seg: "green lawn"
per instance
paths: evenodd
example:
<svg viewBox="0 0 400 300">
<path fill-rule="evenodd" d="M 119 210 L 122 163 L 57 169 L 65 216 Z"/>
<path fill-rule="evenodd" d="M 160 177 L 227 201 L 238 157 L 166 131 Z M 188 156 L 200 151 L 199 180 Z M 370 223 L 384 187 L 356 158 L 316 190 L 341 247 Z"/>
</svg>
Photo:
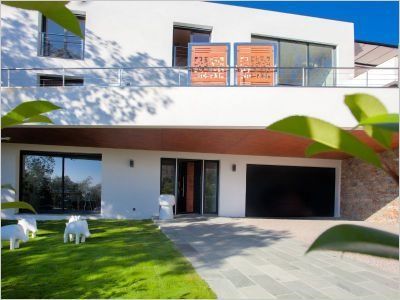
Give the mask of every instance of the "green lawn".
<svg viewBox="0 0 400 300">
<path fill-rule="evenodd" d="M 191 265 L 175 248 L 172 242 L 150 221 L 88 220 L 91 236 L 84 244 L 62 243 L 65 221 L 48 221 L 38 222 L 38 233 L 36 239 L 31 239 L 26 243 L 22 243 L 20 248 L 10 252 L 7 242 L 3 243 L 1 267 L 2 271 L 1 286 L 2 298 L 215 298 L 215 294 L 197 274 Z"/>
</svg>

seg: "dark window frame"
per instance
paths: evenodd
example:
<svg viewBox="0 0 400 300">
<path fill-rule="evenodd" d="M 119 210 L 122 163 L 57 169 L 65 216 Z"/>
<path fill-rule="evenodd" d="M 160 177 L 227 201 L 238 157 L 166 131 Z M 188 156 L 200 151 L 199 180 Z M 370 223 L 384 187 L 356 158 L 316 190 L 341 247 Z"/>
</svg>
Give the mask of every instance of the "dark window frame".
<svg viewBox="0 0 400 300">
<path fill-rule="evenodd" d="M 63 76 L 62 75 L 54 74 L 38 74 L 37 77 L 37 85 L 41 87 L 60 87 L 71 86 L 69 87 L 78 86 L 84 86 L 85 80 L 84 82 L 84 77 L 76 76 L 64 76 L 64 85 L 62 81 L 63 80 Z M 46 85 L 41 83 L 41 81 L 43 77 L 53 78 L 56 80 L 61 79 L 61 84 L 59 85 Z M 68 80 L 69 82 L 71 80 L 81 80 L 82 82 L 82 84 L 68 84 Z"/>
<path fill-rule="evenodd" d="M 84 29 L 82 32 L 84 38 L 80 38 L 80 37 L 73 34 L 69 36 L 71 37 L 73 36 L 81 40 L 82 45 L 79 58 L 75 57 L 68 57 L 64 55 L 62 56 L 56 56 L 46 55 L 44 50 L 44 46 L 43 35 L 47 33 L 47 22 L 46 22 L 48 18 L 42 14 L 39 14 L 39 19 L 38 42 L 38 56 L 43 57 L 47 57 L 60 59 L 75 60 L 85 60 L 85 47 L 86 25 L 86 19 L 87 17 L 85 12 L 75 12 L 71 12 L 76 16 L 79 21 L 84 20 Z M 67 36 L 68 29 L 63 28 L 64 38 L 64 44 Z"/>
<path fill-rule="evenodd" d="M 90 211 L 72 210 L 68 210 L 64 209 L 64 196 L 65 198 L 64 183 L 65 158 L 74 158 L 90 160 L 96 160 L 102 162 L 102 154 L 94 153 L 82 153 L 60 152 L 44 151 L 24 150 L 20 150 L 19 173 L 19 197 L 20 201 L 24 201 L 23 195 L 24 183 L 23 177 L 24 171 L 24 157 L 28 155 L 39 156 L 49 156 L 62 158 L 62 191 L 63 207 L 62 211 L 44 211 L 36 210 L 40 214 L 64 214 L 75 213 L 91 215 L 100 215 L 102 211 Z M 24 213 L 29 211 L 24 211 Z M 100 201 L 101 203 L 101 196 Z"/>
<path fill-rule="evenodd" d="M 202 183 L 201 194 L 202 192 L 201 198 L 202 204 L 201 214 L 207 214 L 214 215 L 214 214 L 218 215 L 219 211 L 219 207 L 220 185 L 220 160 L 193 159 L 186 159 L 188 158 L 183 159 L 167 157 L 161 157 L 160 160 L 160 196 L 162 192 L 162 171 L 163 161 L 167 160 L 175 162 L 175 170 L 174 179 L 175 177 L 174 186 L 174 195 L 177 199 L 177 191 L 178 169 L 178 161 L 202 161 Z M 205 166 L 206 162 L 213 162 L 217 163 L 217 184 L 216 191 L 217 189 L 216 198 L 216 212 L 210 213 L 204 213 L 205 189 Z M 174 209 L 176 209 L 176 205 L 175 207 Z"/>
<path fill-rule="evenodd" d="M 173 27 L 172 46 L 172 66 L 175 67 L 186 67 L 190 66 L 188 60 L 186 66 L 180 66 L 176 65 L 176 53 L 174 41 L 174 31 L 175 29 L 186 30 L 190 31 L 192 33 L 196 33 L 209 34 L 209 41 L 211 41 L 211 39 L 212 29 L 208 29 L 196 27 L 187 26 L 179 25 L 174 25 Z M 189 58 L 189 54 L 188 52 L 187 59 Z"/>
</svg>

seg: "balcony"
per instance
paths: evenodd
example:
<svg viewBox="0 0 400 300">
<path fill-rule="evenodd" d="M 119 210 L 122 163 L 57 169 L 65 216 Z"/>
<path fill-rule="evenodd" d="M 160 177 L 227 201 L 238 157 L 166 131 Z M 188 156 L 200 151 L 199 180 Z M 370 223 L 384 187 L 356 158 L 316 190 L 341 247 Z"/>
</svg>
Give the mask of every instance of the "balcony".
<svg viewBox="0 0 400 300">
<path fill-rule="evenodd" d="M 197 86 L 208 87 L 212 86 L 231 87 L 292 87 L 367 88 L 389 88 L 398 87 L 398 68 L 328 68 L 318 67 L 314 68 L 306 67 L 301 68 L 295 67 L 290 68 L 284 67 L 204 67 L 200 68 L 186 67 L 135 67 L 133 68 L 25 68 L 2 69 L 1 86 L 8 88 L 22 87 L 53 86 L 138 87 L 186 87 Z M 223 80 L 208 80 L 216 77 Z M 65 47 L 58 54 L 65 53 Z M 268 78 L 271 80 L 262 80 Z"/>
<path fill-rule="evenodd" d="M 22 101 L 28 101 L 34 99 L 47 99 L 62 107 L 61 111 L 51 114 L 52 119 L 56 125 L 86 126 L 91 125 L 111 126 L 222 127 L 263 127 L 286 116 L 295 114 L 309 115 L 326 120 L 343 127 L 350 128 L 355 127 L 355 120 L 343 102 L 345 95 L 356 93 L 368 93 L 379 98 L 391 112 L 399 112 L 398 89 L 390 88 L 398 84 L 398 69 L 371 69 L 355 77 L 356 68 L 256 68 L 228 68 L 196 69 L 184 67 L 139 67 L 137 68 L 70 68 L 48 69 L 2 69 L 2 107 L 13 107 Z M 201 85 L 191 82 L 191 77 L 194 72 L 202 74 L 222 74 L 226 80 L 222 85 Z M 274 80 L 272 85 L 248 85 L 243 74 L 273 76 Z"/>
</svg>

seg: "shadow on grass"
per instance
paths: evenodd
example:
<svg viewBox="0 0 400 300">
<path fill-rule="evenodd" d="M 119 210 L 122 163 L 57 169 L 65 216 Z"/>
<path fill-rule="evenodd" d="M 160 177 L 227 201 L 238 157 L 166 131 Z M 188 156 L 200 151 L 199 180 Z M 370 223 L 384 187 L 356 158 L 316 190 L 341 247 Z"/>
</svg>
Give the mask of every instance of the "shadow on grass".
<svg viewBox="0 0 400 300">
<path fill-rule="evenodd" d="M 168 238 L 149 221 L 141 221 L 87 220 L 92 234 L 85 244 L 63 243 L 63 233 L 65 226 L 65 221 L 39 221 L 37 238 L 30 240 L 15 251 L 9 251 L 4 243 L 2 251 L 2 298 L 214 298 L 215 296 L 205 283 L 194 271 L 192 267 L 178 252 Z"/>
</svg>

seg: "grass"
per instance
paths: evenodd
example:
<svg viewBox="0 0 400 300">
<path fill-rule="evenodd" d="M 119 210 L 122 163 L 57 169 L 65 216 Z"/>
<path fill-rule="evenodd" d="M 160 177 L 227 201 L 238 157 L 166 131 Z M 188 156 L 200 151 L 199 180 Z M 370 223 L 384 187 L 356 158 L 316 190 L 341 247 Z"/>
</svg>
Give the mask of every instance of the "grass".
<svg viewBox="0 0 400 300">
<path fill-rule="evenodd" d="M 2 298 L 215 298 L 215 294 L 197 274 L 191 265 L 176 249 L 173 244 L 151 221 L 111 220 L 88 220 L 91 235 L 84 244 L 63 243 L 63 233 L 65 226 L 65 221 L 48 221 L 38 222 L 38 233 L 36 239 L 31 239 L 26 243 L 22 243 L 19 249 L 10 252 L 8 242 L 3 243 L 1 267 L 2 271 L 1 285 Z"/>
</svg>

